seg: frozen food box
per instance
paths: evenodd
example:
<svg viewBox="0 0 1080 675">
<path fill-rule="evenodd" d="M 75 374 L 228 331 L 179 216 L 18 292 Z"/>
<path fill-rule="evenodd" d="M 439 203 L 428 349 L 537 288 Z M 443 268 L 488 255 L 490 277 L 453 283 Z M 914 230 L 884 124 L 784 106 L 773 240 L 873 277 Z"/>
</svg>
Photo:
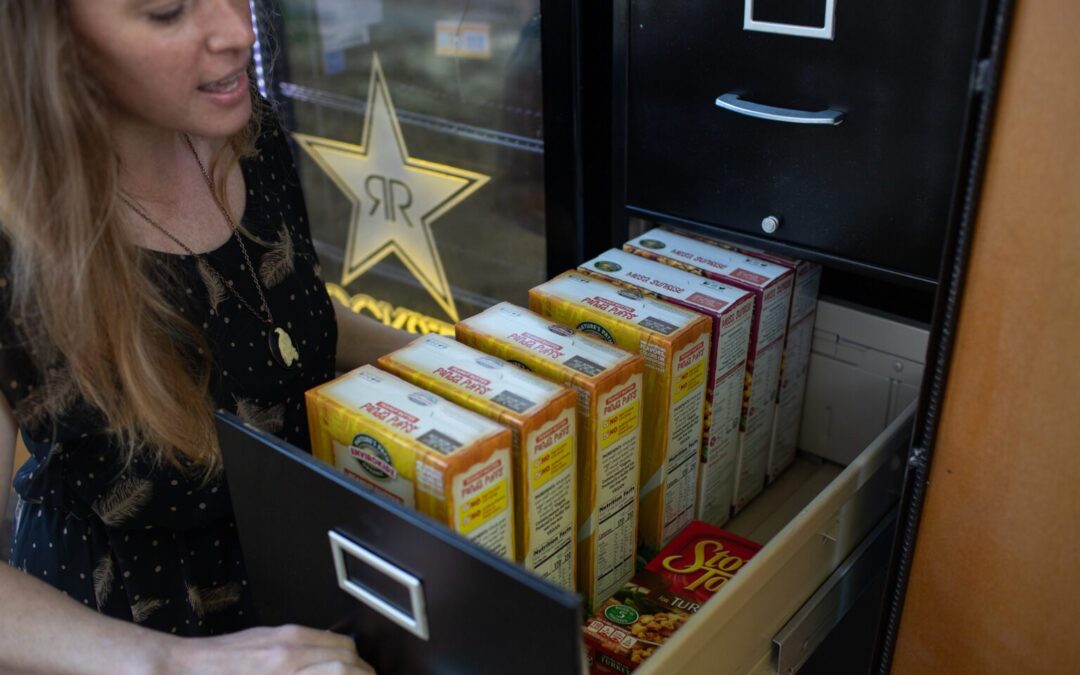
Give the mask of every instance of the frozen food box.
<svg viewBox="0 0 1080 675">
<path fill-rule="evenodd" d="M 734 509 L 741 509 L 764 488 L 779 384 L 783 350 L 795 273 L 791 269 L 664 229 L 656 228 L 626 243 L 624 250 L 698 274 L 714 280 L 753 292 L 755 296 L 754 316 L 746 369 L 735 485 Z"/>
<path fill-rule="evenodd" d="M 633 671 L 660 647 L 715 593 L 721 589 L 761 549 L 758 544 L 695 520 L 586 621 L 583 631 L 590 670 L 592 674 L 627 673 Z"/>
<path fill-rule="evenodd" d="M 553 583 L 574 589 L 576 556 L 576 492 L 577 394 L 569 388 L 544 379 L 447 337 L 426 334 L 405 347 L 379 358 L 379 367 L 413 384 L 504 425 L 511 430 L 513 443 L 516 560 Z"/>
<path fill-rule="evenodd" d="M 314 455 L 385 496 L 434 518 L 465 537 L 503 557 L 514 558 L 514 519 L 510 429 L 371 366 L 364 366 L 308 391 L 305 396 Z"/>
<path fill-rule="evenodd" d="M 774 425 L 767 466 L 768 481 L 775 480 L 794 460 L 796 454 L 803 402 L 809 366 L 822 268 L 819 264 L 748 246 L 697 236 L 720 246 L 794 270 L 794 285 L 783 354 Z"/>
<path fill-rule="evenodd" d="M 643 435 L 640 478 L 641 494 L 639 534 L 644 550 L 650 554 L 661 547 L 695 517 L 697 474 L 703 424 L 711 320 L 705 316 L 578 272 L 567 272 L 529 291 L 530 309 L 641 355 L 645 359 Z"/>
<path fill-rule="evenodd" d="M 577 395 L 578 468 L 577 529 L 578 555 L 578 587 L 590 607 L 597 606 L 630 579 L 634 571 L 638 523 L 638 484 L 641 441 L 640 422 L 643 411 L 643 358 L 581 334 L 565 326 L 508 303 L 501 303 L 456 325 L 457 339 L 479 350 L 508 361 L 549 380 L 571 387 Z"/>
<path fill-rule="evenodd" d="M 713 321 L 709 348 L 705 412 L 698 477 L 696 518 L 717 526 L 723 525 L 729 517 L 733 499 L 744 376 L 755 300 L 753 293 L 613 248 L 581 266 L 581 270 L 633 288 L 707 316 Z"/>
</svg>

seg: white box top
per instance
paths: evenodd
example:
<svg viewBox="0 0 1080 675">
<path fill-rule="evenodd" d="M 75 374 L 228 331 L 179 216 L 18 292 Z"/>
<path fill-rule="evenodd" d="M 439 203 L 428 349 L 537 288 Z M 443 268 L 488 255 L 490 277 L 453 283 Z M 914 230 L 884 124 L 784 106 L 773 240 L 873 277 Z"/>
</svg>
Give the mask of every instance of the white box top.
<svg viewBox="0 0 1080 675">
<path fill-rule="evenodd" d="M 445 336 L 432 334 L 423 336 L 389 356 L 393 361 L 419 372 L 435 380 L 442 380 L 519 413 L 524 413 L 548 402 L 567 390 L 563 387 Z"/>
<path fill-rule="evenodd" d="M 528 350 L 574 369 L 591 378 L 622 364 L 635 355 L 595 338 L 588 337 L 572 329 L 526 309 L 504 302 L 461 322 L 481 333 L 518 344 Z"/>
<path fill-rule="evenodd" d="M 793 274 L 792 269 L 760 259 L 660 228 L 656 228 L 627 242 L 627 246 L 677 260 L 732 279 L 742 285 L 763 289 Z"/>
<path fill-rule="evenodd" d="M 640 293 L 617 286 L 607 281 L 588 277 L 576 272 L 568 272 L 534 288 L 539 292 L 587 305 L 623 321 L 634 324 L 650 332 L 666 336 L 702 320 L 699 314 L 670 303 L 644 296 Z"/>
<path fill-rule="evenodd" d="M 364 416 L 372 418 L 446 455 L 502 431 L 505 427 L 402 380 L 371 365 L 364 365 L 342 376 L 321 388 L 318 394 Z"/>
<path fill-rule="evenodd" d="M 709 314 L 721 314 L 734 308 L 739 302 L 755 296 L 752 292 L 729 285 L 617 249 L 611 249 L 582 265 L 582 269 L 653 291 L 666 298 L 672 298 Z"/>
</svg>

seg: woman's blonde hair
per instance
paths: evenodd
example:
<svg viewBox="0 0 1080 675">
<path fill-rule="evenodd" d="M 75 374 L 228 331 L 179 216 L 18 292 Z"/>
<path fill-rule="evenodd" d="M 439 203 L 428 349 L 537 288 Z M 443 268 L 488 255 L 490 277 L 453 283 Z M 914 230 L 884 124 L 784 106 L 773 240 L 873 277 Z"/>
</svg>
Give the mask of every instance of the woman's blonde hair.
<svg viewBox="0 0 1080 675">
<path fill-rule="evenodd" d="M 125 234 L 118 198 L 119 161 L 110 139 L 109 100 L 82 66 L 64 0 L 0 0 L 0 226 L 9 248 L 9 285 L 12 319 L 23 335 L 44 382 L 32 396 L 53 420 L 80 395 L 101 414 L 107 431 L 120 441 L 126 464 L 137 456 L 192 469 L 209 478 L 220 468 L 220 456 L 212 416 L 210 351 L 201 332 L 173 307 L 161 289 L 162 265 L 153 265 L 152 254 L 134 245 Z M 240 157 L 252 152 L 260 115 L 256 112 L 247 128 L 230 139 L 214 159 L 217 192 L 223 196 L 225 179 Z"/>
</svg>

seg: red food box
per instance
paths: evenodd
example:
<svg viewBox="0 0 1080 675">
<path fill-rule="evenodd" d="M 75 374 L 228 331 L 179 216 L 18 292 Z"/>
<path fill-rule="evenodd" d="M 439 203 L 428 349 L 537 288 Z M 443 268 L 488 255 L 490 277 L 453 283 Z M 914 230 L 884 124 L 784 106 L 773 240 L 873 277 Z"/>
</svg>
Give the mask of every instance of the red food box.
<svg viewBox="0 0 1080 675">
<path fill-rule="evenodd" d="M 761 547 L 755 543 L 700 521 L 693 521 L 609 600 L 600 605 L 584 625 L 584 637 L 591 674 L 630 673 L 662 646 L 708 599 L 739 571 Z"/>
<path fill-rule="evenodd" d="M 666 590 L 674 594 L 703 603 L 731 579 L 738 570 L 761 549 L 760 545 L 744 538 L 709 525 L 701 521 L 693 521 L 644 567 L 668 580 Z"/>
</svg>

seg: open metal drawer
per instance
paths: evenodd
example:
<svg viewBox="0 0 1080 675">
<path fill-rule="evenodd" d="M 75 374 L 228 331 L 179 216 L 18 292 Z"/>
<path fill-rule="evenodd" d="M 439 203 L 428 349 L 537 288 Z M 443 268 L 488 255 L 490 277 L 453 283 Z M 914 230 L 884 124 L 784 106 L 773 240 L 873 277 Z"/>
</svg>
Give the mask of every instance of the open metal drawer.
<svg viewBox="0 0 1080 675">
<path fill-rule="evenodd" d="M 581 615 L 577 599 L 515 565 L 498 558 L 412 510 L 356 485 L 306 454 L 236 421 L 224 420 L 222 445 L 250 579 L 262 618 L 273 624 L 295 622 L 359 634 L 361 653 L 385 672 L 459 672 L 572 673 L 581 659 Z M 899 387 L 916 372 L 925 332 L 916 328 L 904 337 L 905 327 L 869 312 L 849 310 L 821 301 L 819 307 L 804 415 L 803 453 L 791 467 L 724 527 L 765 545 L 761 552 L 639 669 L 640 674 L 773 672 L 772 640 L 896 503 L 915 414 L 914 403 L 898 414 Z M 426 630 L 421 638 L 341 589 L 341 570 L 335 574 L 326 538 L 328 528 L 347 534 L 353 542 L 412 576 L 423 590 Z M 893 357 L 903 358 L 902 374 L 890 364 Z M 374 582 L 369 589 L 377 595 L 387 590 Z M 849 434 L 845 420 L 861 423 Z M 506 618 L 531 616 L 529 624 Z"/>
<path fill-rule="evenodd" d="M 911 438 L 915 409 L 914 402 L 900 415 L 844 469 L 835 464 L 802 458 L 748 508 L 729 523 L 726 528 L 765 544 L 760 553 L 637 671 L 640 675 L 667 674 L 772 672 L 772 638 L 896 503 L 903 476 L 904 460 Z"/>
</svg>

